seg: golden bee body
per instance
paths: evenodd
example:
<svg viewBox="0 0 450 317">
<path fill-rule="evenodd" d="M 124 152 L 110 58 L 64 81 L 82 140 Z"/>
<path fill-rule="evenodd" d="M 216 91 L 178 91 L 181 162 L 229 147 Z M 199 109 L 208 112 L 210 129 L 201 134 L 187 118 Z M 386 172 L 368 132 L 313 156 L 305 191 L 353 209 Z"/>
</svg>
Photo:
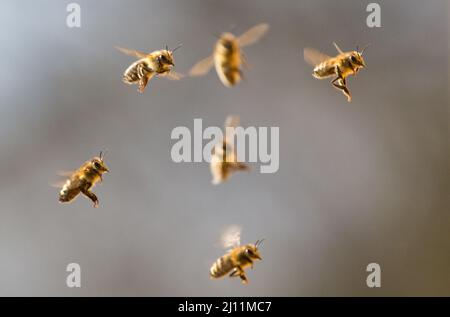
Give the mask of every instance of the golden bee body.
<svg viewBox="0 0 450 317">
<path fill-rule="evenodd" d="M 245 273 L 245 268 L 249 267 L 253 268 L 253 264 L 255 260 L 261 260 L 258 248 L 258 241 L 257 243 L 240 246 L 234 248 L 214 262 L 210 269 L 210 276 L 213 278 L 219 278 L 223 277 L 228 274 L 230 277 L 239 276 L 244 284 L 249 283 Z"/>
<path fill-rule="evenodd" d="M 207 74 L 212 67 L 215 66 L 216 71 L 221 82 L 227 87 L 233 87 L 241 81 L 242 77 L 242 66 L 245 61 L 241 48 L 255 43 L 260 40 L 269 28 L 269 24 L 263 23 L 253 27 L 237 38 L 231 32 L 226 32 L 221 35 L 214 46 L 213 54 L 195 64 L 189 72 L 190 76 L 201 76 Z"/>
<path fill-rule="evenodd" d="M 225 142 L 224 141 L 223 145 L 219 145 L 215 147 L 214 153 L 211 158 L 210 167 L 211 173 L 213 177 L 212 184 L 216 185 L 228 180 L 232 174 L 237 171 L 245 171 L 249 169 L 248 165 L 242 162 L 237 161 L 236 155 L 234 150 L 230 149 L 230 145 Z"/>
<path fill-rule="evenodd" d="M 172 71 L 174 63 L 173 53 L 179 46 L 172 51 L 166 49 L 154 51 L 148 54 L 141 52 L 119 47 L 115 47 L 126 54 L 139 58 L 139 59 L 130 65 L 125 71 L 122 77 L 122 81 L 127 84 L 137 84 L 139 93 L 143 93 L 150 79 L 151 79 L 156 75 L 164 76 L 170 79 L 180 79 L 179 75 Z"/>
<path fill-rule="evenodd" d="M 81 193 L 90 199 L 94 203 L 94 207 L 98 207 L 99 202 L 97 197 L 91 190 L 95 185 L 97 183 L 102 180 L 102 174 L 110 171 L 103 162 L 102 153 L 99 157 L 95 157 L 90 160 L 85 162 L 80 168 L 71 174 L 62 187 L 59 194 L 59 201 L 63 203 L 67 203 L 73 200 Z"/>
<path fill-rule="evenodd" d="M 262 260 L 258 248 L 264 239 L 262 240 L 257 240 L 255 244 L 240 245 L 240 239 L 242 228 L 239 226 L 233 225 L 228 227 L 222 235 L 221 243 L 223 247 L 230 248 L 228 252 L 214 262 L 210 269 L 210 277 L 215 279 L 223 277 L 228 274 L 231 277 L 239 276 L 243 284 L 249 283 L 245 273 L 245 269 L 249 267 L 253 268 L 253 264 L 255 260 Z"/>
<path fill-rule="evenodd" d="M 237 161 L 237 156 L 236 151 L 233 145 L 230 141 L 232 141 L 234 137 L 234 129 L 230 130 L 226 128 L 234 128 L 238 126 L 239 122 L 239 117 L 235 116 L 228 116 L 225 122 L 225 128 L 227 132 L 225 138 L 214 146 L 210 164 L 210 170 L 213 177 L 212 182 L 215 186 L 216 185 L 228 180 L 232 174 L 237 171 L 244 171 L 249 170 L 249 166 L 243 162 Z"/>
<path fill-rule="evenodd" d="M 322 79 L 331 77 L 335 77 L 331 83 L 336 88 L 342 91 L 346 95 L 349 102 L 352 100 L 351 94 L 347 87 L 346 78 L 351 75 L 356 75 L 360 69 L 366 67 L 365 61 L 362 56 L 364 49 L 360 52 L 356 51 L 344 52 L 334 43 L 335 46 L 339 53 L 336 57 L 331 57 L 311 48 L 306 48 L 304 51 L 304 57 L 306 61 L 314 67 L 312 75 L 318 79 Z"/>
<path fill-rule="evenodd" d="M 220 80 L 225 86 L 230 87 L 234 86 L 241 81 L 242 75 L 242 57 L 240 47 L 236 38 L 233 34 L 227 32 L 223 34 L 217 42 L 215 46 L 214 55 L 213 53 L 214 59 L 215 68 Z"/>
</svg>

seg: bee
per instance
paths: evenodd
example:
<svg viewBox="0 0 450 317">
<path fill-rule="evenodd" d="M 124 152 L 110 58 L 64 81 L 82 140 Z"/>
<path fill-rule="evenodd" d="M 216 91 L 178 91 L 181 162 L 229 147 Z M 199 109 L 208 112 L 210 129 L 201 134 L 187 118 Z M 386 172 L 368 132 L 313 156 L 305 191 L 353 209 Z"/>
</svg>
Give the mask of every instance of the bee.
<svg viewBox="0 0 450 317">
<path fill-rule="evenodd" d="M 269 28 L 269 24 L 263 23 L 253 27 L 239 37 L 235 37 L 232 33 L 228 32 L 223 33 L 216 42 L 213 54 L 194 65 L 188 74 L 191 76 L 199 76 L 207 74 L 214 64 L 215 65 L 216 71 L 222 83 L 227 87 L 232 87 L 241 81 L 242 77 L 241 65 L 246 63 L 244 56 L 242 53 L 241 48 L 255 43 L 262 38 Z"/>
<path fill-rule="evenodd" d="M 359 52 L 357 47 L 356 51 L 347 52 L 343 52 L 335 42 L 333 43 L 339 54 L 335 57 L 331 57 L 320 52 L 314 49 L 308 48 L 304 48 L 304 57 L 305 61 L 315 67 L 312 74 L 314 78 L 321 79 L 336 76 L 331 82 L 334 87 L 342 91 L 350 103 L 352 99 L 351 94 L 347 87 L 346 78 L 350 75 L 356 76 L 357 72 L 362 68 L 366 67 L 366 64 L 363 58 L 363 53 L 367 46 L 365 47 Z"/>
<path fill-rule="evenodd" d="M 249 170 L 248 165 L 242 162 L 237 162 L 237 154 L 233 145 L 235 129 L 239 124 L 239 117 L 235 116 L 228 116 L 225 122 L 225 126 L 226 134 L 225 138 L 216 144 L 215 145 L 212 151 L 212 155 L 210 164 L 210 168 L 213 178 L 212 183 L 216 185 L 228 180 L 232 173 L 236 171 L 244 171 Z M 232 129 L 226 129 L 231 127 Z"/>
<path fill-rule="evenodd" d="M 70 202 L 78 196 L 80 192 L 90 199 L 94 203 L 93 207 L 98 207 L 99 203 L 97 196 L 91 191 L 92 188 L 97 182 L 102 181 L 102 175 L 109 171 L 103 160 L 105 155 L 101 151 L 99 156 L 87 161 L 76 171 L 62 174 L 69 176 L 59 193 L 59 201 L 62 203 Z"/>
<path fill-rule="evenodd" d="M 172 80 L 178 80 L 183 76 L 171 70 L 174 66 L 174 61 L 173 54 L 181 45 L 178 46 L 171 51 L 166 45 L 165 49 L 154 51 L 148 54 L 141 52 L 120 47 L 116 47 L 117 49 L 126 54 L 138 58 L 138 60 L 129 66 L 125 71 L 122 78 L 122 81 L 127 84 L 138 84 L 138 92 L 143 93 L 149 80 L 158 75 L 165 77 Z"/>
<path fill-rule="evenodd" d="M 253 270 L 253 265 L 255 260 L 262 260 L 258 249 L 264 239 L 260 240 L 257 240 L 255 244 L 240 245 L 241 228 L 238 226 L 230 226 L 224 233 L 221 240 L 222 246 L 230 249 L 227 253 L 218 259 L 210 268 L 210 276 L 213 278 L 220 278 L 228 274 L 231 277 L 239 276 L 243 284 L 247 284 L 248 280 L 244 269 L 250 266 Z"/>
</svg>

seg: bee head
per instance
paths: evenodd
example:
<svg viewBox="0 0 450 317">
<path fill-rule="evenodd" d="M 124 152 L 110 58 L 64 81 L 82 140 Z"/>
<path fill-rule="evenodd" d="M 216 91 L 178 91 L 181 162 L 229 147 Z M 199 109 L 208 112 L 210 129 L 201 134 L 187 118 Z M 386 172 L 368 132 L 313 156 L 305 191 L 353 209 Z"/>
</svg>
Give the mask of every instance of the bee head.
<svg viewBox="0 0 450 317">
<path fill-rule="evenodd" d="M 174 62 L 173 53 L 183 45 L 180 44 L 172 50 L 169 50 L 168 46 L 166 45 L 164 50 L 159 51 L 161 52 L 160 55 L 157 56 L 157 58 L 160 64 L 169 68 L 173 67 L 174 66 Z"/>
<path fill-rule="evenodd" d="M 353 65 L 357 67 L 365 67 L 366 65 L 361 53 L 357 51 L 353 51 L 349 56 L 349 62 Z"/>
<path fill-rule="evenodd" d="M 367 44 L 360 52 L 358 47 L 357 46 L 356 51 L 351 52 L 350 56 L 349 57 L 351 63 L 356 66 L 361 67 L 366 67 L 366 64 L 363 58 L 363 54 L 365 50 L 370 44 Z"/>
<path fill-rule="evenodd" d="M 248 257 L 252 259 L 255 259 L 262 260 L 258 248 L 264 239 L 260 240 L 257 240 L 255 244 L 249 244 L 245 246 L 245 252 Z"/>
<path fill-rule="evenodd" d="M 98 157 L 94 157 L 91 161 L 91 165 L 94 170 L 101 174 L 108 172 L 109 172 L 109 170 L 105 164 L 103 160 L 105 153 L 102 151 L 101 151 L 99 156 Z"/>
<path fill-rule="evenodd" d="M 235 36 L 231 33 L 229 32 L 225 32 L 220 36 L 219 41 L 218 43 L 228 51 L 232 49 L 235 44 L 236 40 Z"/>
</svg>

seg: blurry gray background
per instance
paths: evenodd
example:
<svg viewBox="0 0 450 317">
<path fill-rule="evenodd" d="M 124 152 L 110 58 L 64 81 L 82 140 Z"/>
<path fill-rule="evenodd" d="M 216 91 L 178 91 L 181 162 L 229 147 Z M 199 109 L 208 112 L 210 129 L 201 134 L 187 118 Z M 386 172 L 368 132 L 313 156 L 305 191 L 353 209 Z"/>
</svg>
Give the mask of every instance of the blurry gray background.
<svg viewBox="0 0 450 317">
<path fill-rule="evenodd" d="M 57 295 L 220 296 L 393 295 L 450 295 L 449 112 L 449 47 L 448 6 L 447 1 L 378 1 L 382 7 L 382 28 L 369 29 L 365 23 L 367 1 L 208 1 L 204 0 L 112 1 L 76 1 L 81 5 L 82 25 L 80 29 L 65 27 L 67 1 L 6 1 L 1 2 L 0 19 L 0 164 L 0 295 Z M 178 126 L 193 127 L 193 118 L 202 118 L 205 126 L 221 126 L 227 114 L 239 114 L 243 126 L 280 126 L 280 168 L 277 174 L 259 174 L 256 163 L 251 173 L 235 175 L 228 183 L 214 188 L 207 163 L 172 163 L 170 155 L 172 129 Z M 187 78 L 178 82 L 154 79 L 142 96 L 121 81 L 122 72 L 134 60 L 112 48 L 116 45 L 148 51 L 184 43 L 176 55 L 176 70 L 183 73 L 213 50 L 214 35 L 235 26 L 236 35 L 265 20 L 272 28 L 263 40 L 245 51 L 252 68 L 245 73 L 246 80 L 234 89 L 224 88 L 213 71 L 203 78 Z M 333 40 L 346 50 L 372 43 L 365 55 L 368 66 L 348 82 L 354 98 L 351 104 L 326 81 L 314 80 L 302 56 L 303 47 L 310 46 L 334 55 Z M 209 280 L 209 267 L 224 251 L 216 246 L 221 230 L 230 223 L 243 225 L 243 243 L 266 237 L 261 252 L 264 259 L 248 272 L 250 284 L 244 287 L 237 279 Z M 94 190 L 100 198 L 100 208 L 95 209 L 83 196 L 67 206 L 58 203 L 58 189 L 48 186 L 59 179 L 56 171 L 74 169 L 103 149 L 109 149 L 106 161 L 112 172 Z M 365 267 L 372 261 L 382 265 L 382 289 L 367 289 Z M 72 261 L 82 266 L 82 289 L 67 289 L 65 266 Z"/>
</svg>

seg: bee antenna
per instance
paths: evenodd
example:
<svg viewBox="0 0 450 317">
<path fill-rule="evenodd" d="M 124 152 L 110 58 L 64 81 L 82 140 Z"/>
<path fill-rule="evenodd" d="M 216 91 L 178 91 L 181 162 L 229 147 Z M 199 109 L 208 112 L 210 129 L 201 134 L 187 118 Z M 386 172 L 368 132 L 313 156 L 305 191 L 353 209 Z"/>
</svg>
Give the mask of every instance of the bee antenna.
<svg viewBox="0 0 450 317">
<path fill-rule="evenodd" d="M 166 43 L 165 48 L 165 50 L 168 51 L 168 45 Z"/>
<path fill-rule="evenodd" d="M 368 43 L 361 51 L 360 53 L 362 56 L 364 52 L 366 48 L 367 48 L 372 44 Z"/>
<path fill-rule="evenodd" d="M 182 47 L 183 44 L 181 42 L 179 45 L 172 50 L 172 54 L 174 52 L 181 47 Z"/>
<path fill-rule="evenodd" d="M 102 159 L 102 162 L 105 156 L 106 156 L 107 150 L 103 151 L 100 151 L 99 157 L 101 161 Z"/>
<path fill-rule="evenodd" d="M 264 238 L 260 240 L 258 239 L 255 244 L 256 248 L 258 248 L 265 239 Z"/>
</svg>

